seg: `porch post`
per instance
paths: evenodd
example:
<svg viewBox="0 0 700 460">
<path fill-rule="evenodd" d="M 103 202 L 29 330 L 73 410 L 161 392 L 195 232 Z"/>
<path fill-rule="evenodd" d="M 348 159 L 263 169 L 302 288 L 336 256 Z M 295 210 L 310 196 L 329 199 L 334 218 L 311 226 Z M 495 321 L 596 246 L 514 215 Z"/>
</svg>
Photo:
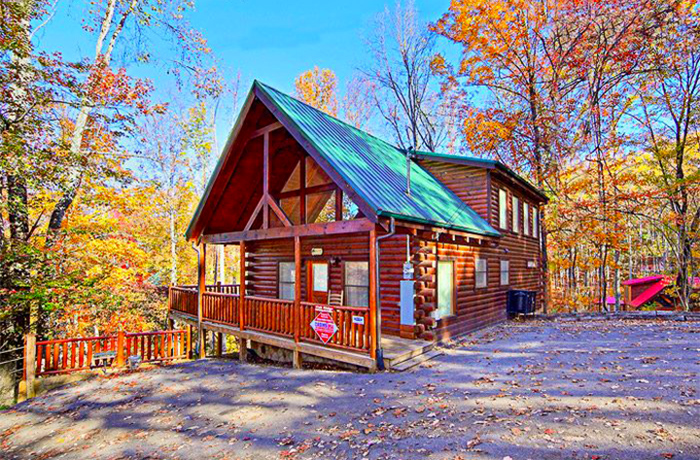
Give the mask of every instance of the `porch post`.
<svg viewBox="0 0 700 460">
<path fill-rule="evenodd" d="M 246 275 L 246 245 L 245 241 L 240 241 L 240 254 L 239 261 L 240 259 L 239 274 L 239 328 L 241 331 L 245 329 L 245 313 Z"/>
<path fill-rule="evenodd" d="M 369 237 L 369 305 L 370 349 L 370 354 L 371 358 L 376 359 L 377 343 L 377 302 L 377 280 L 378 278 L 376 262 L 376 248 L 377 234 L 376 229 L 370 230 Z"/>
<path fill-rule="evenodd" d="M 301 256 L 301 245 L 300 236 L 295 236 L 294 241 L 295 271 L 295 285 L 294 306 L 293 317 L 294 339 L 297 344 L 300 338 L 301 326 L 301 273 L 302 269 Z M 296 346 L 293 355 L 293 362 L 294 368 L 302 368 L 302 358 L 301 353 Z"/>
<path fill-rule="evenodd" d="M 202 318 L 203 296 L 206 289 L 206 244 L 200 244 L 200 249 L 198 255 L 198 294 L 197 298 L 198 330 L 199 352 L 199 358 L 201 359 L 206 357 L 206 341 L 204 331 L 202 324 L 203 316 Z"/>
</svg>

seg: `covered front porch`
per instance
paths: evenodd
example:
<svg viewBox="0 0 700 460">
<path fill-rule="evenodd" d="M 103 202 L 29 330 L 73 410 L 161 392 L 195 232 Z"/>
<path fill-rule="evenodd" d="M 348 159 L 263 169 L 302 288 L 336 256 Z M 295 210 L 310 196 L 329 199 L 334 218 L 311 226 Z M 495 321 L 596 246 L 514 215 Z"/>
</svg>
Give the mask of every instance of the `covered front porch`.
<svg viewBox="0 0 700 460">
<path fill-rule="evenodd" d="M 238 338 L 241 361 L 247 359 L 247 351 L 253 342 L 293 351 L 294 367 L 302 367 L 303 355 L 314 356 L 357 366 L 373 371 L 377 369 L 375 333 L 368 327 L 370 308 L 339 306 L 300 301 L 297 306 L 294 301 L 252 296 L 244 296 L 242 304 L 239 284 L 217 285 L 207 285 L 201 296 L 201 311 L 198 303 L 200 297 L 196 286 L 171 286 L 169 290 L 169 319 L 186 323 L 189 329 L 199 328 L 200 346 L 200 357 L 204 357 L 206 330 L 216 334 L 215 343 L 218 355 L 222 353 L 223 335 L 232 335 Z M 380 337 L 384 368 L 389 370 L 398 369 L 400 365 L 431 350 L 434 343 L 404 339 L 394 336 Z M 310 325 L 319 310 L 329 311 L 337 328 L 337 332 L 325 344 Z"/>
</svg>

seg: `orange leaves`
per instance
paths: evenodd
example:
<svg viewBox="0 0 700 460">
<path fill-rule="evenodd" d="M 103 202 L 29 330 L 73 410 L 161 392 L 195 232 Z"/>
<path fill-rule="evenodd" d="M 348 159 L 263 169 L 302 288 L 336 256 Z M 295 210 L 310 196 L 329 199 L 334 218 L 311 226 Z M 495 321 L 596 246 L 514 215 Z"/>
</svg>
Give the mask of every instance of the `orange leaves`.
<svg viewBox="0 0 700 460">
<path fill-rule="evenodd" d="M 87 84 L 88 92 L 90 99 L 98 103 L 106 106 L 111 105 L 125 105 L 134 107 L 145 114 L 150 110 L 148 97 L 153 89 L 151 82 L 131 77 L 127 74 L 126 69 L 122 68 L 115 71 L 108 66 L 101 64 L 97 64 L 92 69 L 88 78 Z"/>
</svg>

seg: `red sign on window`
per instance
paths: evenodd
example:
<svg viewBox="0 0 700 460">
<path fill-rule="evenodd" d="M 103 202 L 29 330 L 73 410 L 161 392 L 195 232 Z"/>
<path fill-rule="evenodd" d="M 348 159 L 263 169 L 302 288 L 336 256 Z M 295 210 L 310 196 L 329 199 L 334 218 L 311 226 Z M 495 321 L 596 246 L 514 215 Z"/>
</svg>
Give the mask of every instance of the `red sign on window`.
<svg viewBox="0 0 700 460">
<path fill-rule="evenodd" d="M 333 336 L 338 330 L 336 325 L 333 320 L 332 314 L 333 310 L 330 308 L 322 306 L 317 306 L 315 310 L 317 314 L 313 321 L 310 324 L 312 328 L 316 333 L 321 341 L 325 344 L 328 343 Z"/>
</svg>

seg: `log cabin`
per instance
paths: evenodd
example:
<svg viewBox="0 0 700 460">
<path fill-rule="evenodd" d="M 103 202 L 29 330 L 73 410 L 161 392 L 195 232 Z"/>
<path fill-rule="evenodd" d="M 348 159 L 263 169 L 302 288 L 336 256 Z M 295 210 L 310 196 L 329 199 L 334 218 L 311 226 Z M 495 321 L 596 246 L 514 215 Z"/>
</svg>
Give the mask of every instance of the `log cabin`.
<svg viewBox="0 0 700 460">
<path fill-rule="evenodd" d="M 544 284 L 539 222 L 546 195 L 498 161 L 456 155 L 404 150 L 255 80 L 185 235 L 198 247 L 200 265 L 198 285 L 169 288 L 169 317 L 199 328 L 201 341 L 205 330 L 217 332 L 220 351 L 222 333 L 238 336 L 242 360 L 249 349 L 261 344 L 288 351 L 296 367 L 309 357 L 329 359 L 371 369 L 384 369 L 430 349 L 434 344 L 505 320 L 508 290 L 533 290 L 541 303 Z M 206 285 L 204 265 L 210 245 L 238 245 L 240 249 L 240 283 L 228 286 Z"/>
</svg>

